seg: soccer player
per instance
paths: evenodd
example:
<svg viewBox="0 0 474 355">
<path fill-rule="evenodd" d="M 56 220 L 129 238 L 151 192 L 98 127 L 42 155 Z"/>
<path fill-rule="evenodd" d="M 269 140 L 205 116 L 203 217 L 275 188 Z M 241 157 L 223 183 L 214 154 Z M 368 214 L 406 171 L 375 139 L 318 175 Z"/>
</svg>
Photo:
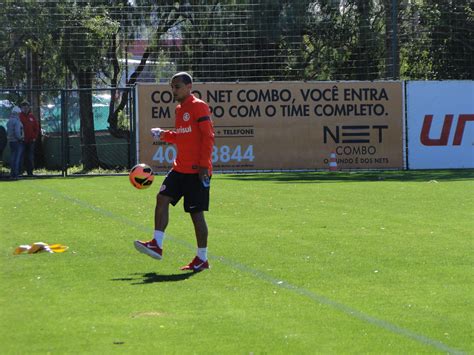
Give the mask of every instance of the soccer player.
<svg viewBox="0 0 474 355">
<path fill-rule="evenodd" d="M 197 254 L 189 264 L 181 267 L 181 270 L 201 271 L 209 268 L 207 253 L 208 230 L 203 211 L 208 211 L 209 201 L 210 180 L 212 175 L 212 153 L 214 142 L 214 129 L 208 104 L 194 96 L 192 92 L 192 76 L 185 72 L 179 72 L 171 78 L 171 87 L 174 98 L 178 103 L 175 112 L 175 130 L 163 130 L 157 127 L 151 130 L 154 137 L 177 146 L 177 156 L 170 171 L 165 178 L 157 195 L 155 211 L 155 225 L 154 238 L 149 241 L 135 241 L 134 244 L 137 250 L 156 259 L 161 259 L 163 254 L 163 242 L 169 218 L 169 204 L 175 205 L 184 196 L 184 210 L 190 214 L 194 226 L 197 243 Z"/>
</svg>

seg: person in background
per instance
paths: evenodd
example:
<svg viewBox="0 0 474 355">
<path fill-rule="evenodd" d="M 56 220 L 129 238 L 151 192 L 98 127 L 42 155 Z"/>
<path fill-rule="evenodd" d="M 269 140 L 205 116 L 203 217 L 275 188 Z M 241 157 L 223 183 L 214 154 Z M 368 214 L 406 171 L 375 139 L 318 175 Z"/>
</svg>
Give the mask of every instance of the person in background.
<svg viewBox="0 0 474 355">
<path fill-rule="evenodd" d="M 20 173 L 21 159 L 22 153 L 24 148 L 23 143 L 24 136 L 23 125 L 19 117 L 20 110 L 16 106 L 10 114 L 9 119 L 7 123 L 7 138 L 10 148 L 10 167 L 11 171 L 10 175 L 12 180 L 17 180 Z"/>
<path fill-rule="evenodd" d="M 7 145 L 7 132 L 5 128 L 6 127 L 0 126 L 0 161 L 3 161 L 3 152 L 5 148 Z"/>
<path fill-rule="evenodd" d="M 197 250 L 196 255 L 190 263 L 182 267 L 181 270 L 201 271 L 209 268 L 207 252 L 208 230 L 203 211 L 208 211 L 209 203 L 210 181 L 212 173 L 212 153 L 214 142 L 214 129 L 208 104 L 194 96 L 192 92 L 192 76 L 185 72 L 181 72 L 174 75 L 171 80 L 171 89 L 174 97 L 178 104 L 175 111 L 175 130 L 163 130 L 159 128 L 152 128 L 152 135 L 157 139 L 176 145 L 177 149 L 177 156 L 170 171 L 165 178 L 157 195 L 155 211 L 155 225 L 154 238 L 149 241 L 142 241 L 136 240 L 134 244 L 137 250 L 156 259 L 162 259 L 164 234 L 169 218 L 169 204 L 176 205 L 180 199 L 184 196 L 184 211 L 190 214 L 194 227 L 197 244 Z"/>
<path fill-rule="evenodd" d="M 29 103 L 27 101 L 23 101 L 20 105 L 21 113 L 18 115 L 23 125 L 24 133 L 24 151 L 21 160 L 24 161 L 28 177 L 29 176 L 33 176 L 34 163 L 35 143 L 38 137 L 39 133 L 39 123 L 38 121 L 31 112 Z"/>
</svg>

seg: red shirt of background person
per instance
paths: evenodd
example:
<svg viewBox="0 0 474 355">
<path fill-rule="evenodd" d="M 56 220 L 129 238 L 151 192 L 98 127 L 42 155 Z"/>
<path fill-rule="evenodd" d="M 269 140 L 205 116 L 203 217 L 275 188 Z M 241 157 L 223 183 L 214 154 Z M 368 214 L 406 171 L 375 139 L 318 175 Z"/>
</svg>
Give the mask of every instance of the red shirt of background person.
<svg viewBox="0 0 474 355">
<path fill-rule="evenodd" d="M 21 112 L 19 113 L 19 117 L 23 125 L 24 131 L 24 143 L 28 143 L 35 142 L 38 137 L 39 133 L 39 125 L 38 121 L 31 112 L 28 104 L 26 102 L 21 104 Z"/>
<path fill-rule="evenodd" d="M 212 176 L 212 153 L 214 142 L 214 133 L 209 106 L 203 101 L 197 98 L 193 95 L 190 95 L 181 103 L 177 105 L 175 112 L 175 131 L 164 131 L 162 135 L 162 141 L 177 145 L 178 153 L 173 165 L 173 170 L 183 173 L 199 173 L 200 169 L 208 169 L 207 174 Z"/>
</svg>

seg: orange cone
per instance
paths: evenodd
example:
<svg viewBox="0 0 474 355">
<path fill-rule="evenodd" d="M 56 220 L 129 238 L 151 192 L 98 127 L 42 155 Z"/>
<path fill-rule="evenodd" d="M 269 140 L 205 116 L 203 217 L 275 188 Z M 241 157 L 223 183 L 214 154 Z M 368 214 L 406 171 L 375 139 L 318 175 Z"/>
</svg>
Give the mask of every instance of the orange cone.
<svg viewBox="0 0 474 355">
<path fill-rule="evenodd" d="M 336 171 L 338 170 L 337 166 L 337 162 L 336 155 L 334 152 L 331 152 L 330 156 L 329 165 L 329 171 Z"/>
</svg>

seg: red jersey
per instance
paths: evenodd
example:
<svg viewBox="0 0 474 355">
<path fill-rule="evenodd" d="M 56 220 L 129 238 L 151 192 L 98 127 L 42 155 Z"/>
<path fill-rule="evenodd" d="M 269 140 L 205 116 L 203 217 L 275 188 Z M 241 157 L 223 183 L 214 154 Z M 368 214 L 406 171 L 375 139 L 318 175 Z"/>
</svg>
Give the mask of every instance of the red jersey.
<svg viewBox="0 0 474 355">
<path fill-rule="evenodd" d="M 212 172 L 212 153 L 214 142 L 214 131 L 209 106 L 203 101 L 191 94 L 185 101 L 177 105 L 175 112 L 175 131 L 165 131 L 163 140 L 169 143 L 175 144 L 177 148 L 177 156 L 173 164 L 173 170 L 182 173 L 198 173 L 200 166 L 208 169 L 210 175 Z"/>
<path fill-rule="evenodd" d="M 27 114 L 20 112 L 19 117 L 23 125 L 24 133 L 24 142 L 26 143 L 30 143 L 34 141 L 38 138 L 39 130 L 39 124 L 38 122 L 31 112 Z"/>
</svg>

